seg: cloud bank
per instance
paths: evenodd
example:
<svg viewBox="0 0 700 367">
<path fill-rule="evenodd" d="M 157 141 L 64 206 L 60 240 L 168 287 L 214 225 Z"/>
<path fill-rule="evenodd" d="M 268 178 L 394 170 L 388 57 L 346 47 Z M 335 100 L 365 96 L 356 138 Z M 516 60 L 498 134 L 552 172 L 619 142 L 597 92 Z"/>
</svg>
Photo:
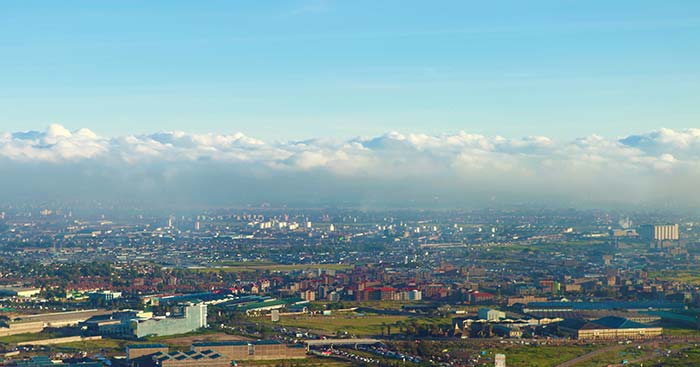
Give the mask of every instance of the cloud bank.
<svg viewBox="0 0 700 367">
<path fill-rule="evenodd" d="M 695 192 L 700 185 L 700 129 L 675 130 L 665 129 L 613 139 L 593 135 L 562 142 L 541 135 L 514 139 L 465 133 L 432 135 L 391 132 L 380 136 L 342 140 L 324 138 L 301 141 L 266 142 L 243 134 L 192 134 L 178 131 L 111 137 L 101 136 L 85 128 L 72 131 L 54 123 L 44 131 L 0 132 L 0 167 L 6 174 L 1 183 L 0 199 L 70 200 L 74 199 L 142 202 L 163 205 L 185 205 L 222 206 L 269 202 L 294 205 L 452 206 L 532 203 L 571 205 L 578 203 L 648 204 L 665 203 L 696 205 Z"/>
</svg>

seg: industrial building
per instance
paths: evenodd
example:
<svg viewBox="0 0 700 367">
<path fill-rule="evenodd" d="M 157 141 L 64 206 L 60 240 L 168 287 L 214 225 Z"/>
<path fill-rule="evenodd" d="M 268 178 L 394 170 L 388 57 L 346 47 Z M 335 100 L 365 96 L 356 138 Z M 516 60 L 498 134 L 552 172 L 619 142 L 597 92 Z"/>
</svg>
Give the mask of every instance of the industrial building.
<svg viewBox="0 0 700 367">
<path fill-rule="evenodd" d="M 126 357 L 128 362 L 132 362 L 142 357 L 146 356 L 150 356 L 159 352 L 163 353 L 167 353 L 169 350 L 169 346 L 162 344 L 137 344 L 135 345 L 128 345 L 126 349 Z"/>
<path fill-rule="evenodd" d="M 169 347 L 163 344 L 144 344 L 140 345 L 128 345 L 126 351 L 127 362 L 130 367 L 227 367 L 231 366 L 231 360 L 222 355 L 211 350 L 205 350 L 201 352 L 189 351 L 185 352 L 177 351 L 169 351 Z"/>
<path fill-rule="evenodd" d="M 271 340 L 260 340 L 256 341 L 235 341 L 201 342 L 192 344 L 189 351 L 169 351 L 168 345 L 160 344 L 153 344 L 131 345 L 127 346 L 126 353 L 128 365 L 133 367 L 230 367 L 234 362 L 250 360 L 274 360 L 299 359 L 306 358 L 306 349 L 302 346 L 292 346 Z"/>
<path fill-rule="evenodd" d="M 157 336 L 183 334 L 207 327 L 207 306 L 203 303 L 197 304 L 188 304 L 173 306 L 171 312 L 165 316 L 155 316 L 151 313 L 131 310 L 115 312 L 110 315 L 96 316 L 80 324 L 86 332 L 92 334 L 112 337 L 133 338 L 143 338 L 149 336 Z"/>
<path fill-rule="evenodd" d="M 602 310 L 633 311 L 661 311 L 682 310 L 687 307 L 682 303 L 663 301 L 630 301 L 632 302 L 616 301 L 588 302 L 529 302 L 522 312 L 529 313 L 536 312 L 540 313 L 553 312 L 567 312 L 589 310 Z"/>
<path fill-rule="evenodd" d="M 57 328 L 77 325 L 82 322 L 93 317 L 107 314 L 109 311 L 92 309 L 94 310 L 74 311 L 29 315 L 14 315 L 9 323 L 7 327 L 0 328 L 0 337 L 5 336 L 28 333 L 35 333 L 40 332 L 46 328 Z"/>
<path fill-rule="evenodd" d="M 116 299 L 122 298 L 122 292 L 118 292 L 109 290 L 100 290 L 102 291 L 97 291 L 89 293 L 88 296 L 91 301 L 99 303 L 104 303 L 111 302 Z"/>
<path fill-rule="evenodd" d="M 151 356 L 156 367 L 231 367 L 231 360 L 211 350 L 207 350 L 202 352 L 197 352 L 189 351 L 185 352 L 175 351 L 167 353 L 159 352 Z"/>
<path fill-rule="evenodd" d="M 0 287 L 0 297 L 9 297 L 28 298 L 36 296 L 40 294 L 41 290 L 40 288 L 11 287 Z"/>
<path fill-rule="evenodd" d="M 584 340 L 607 339 L 642 339 L 651 338 L 662 335 L 664 329 L 660 327 L 652 327 L 623 318 L 613 316 L 609 316 L 596 320 L 588 321 L 581 319 L 568 319 L 558 323 L 559 329 L 566 334 L 570 334 L 572 338 Z"/>
</svg>

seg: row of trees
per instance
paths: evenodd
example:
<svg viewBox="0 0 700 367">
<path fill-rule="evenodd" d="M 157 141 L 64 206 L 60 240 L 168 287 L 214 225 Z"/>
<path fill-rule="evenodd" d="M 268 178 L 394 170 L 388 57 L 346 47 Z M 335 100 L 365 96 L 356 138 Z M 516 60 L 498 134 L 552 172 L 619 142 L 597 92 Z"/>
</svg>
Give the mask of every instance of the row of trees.
<svg viewBox="0 0 700 367">
<path fill-rule="evenodd" d="M 392 329 L 400 334 L 415 337 L 443 337 L 449 335 L 450 325 L 442 324 L 438 321 L 430 322 L 419 322 L 415 319 L 411 319 L 404 321 L 398 321 L 392 324 L 388 323 L 381 323 L 381 336 L 392 336 Z"/>
</svg>

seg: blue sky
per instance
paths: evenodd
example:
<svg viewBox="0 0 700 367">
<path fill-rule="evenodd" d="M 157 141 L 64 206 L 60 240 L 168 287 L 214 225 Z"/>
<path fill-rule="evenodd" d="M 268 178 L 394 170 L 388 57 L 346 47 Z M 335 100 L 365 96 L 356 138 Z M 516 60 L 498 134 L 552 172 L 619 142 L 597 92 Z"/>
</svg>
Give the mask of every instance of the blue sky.
<svg viewBox="0 0 700 367">
<path fill-rule="evenodd" d="M 238 131 L 262 139 L 371 136 L 390 131 L 436 134 L 460 131 L 514 137 L 533 135 L 567 138 L 596 134 L 613 137 L 665 127 L 679 129 L 698 126 L 700 115 L 700 2 L 694 0 L 546 1 L 360 1 L 42 1 L 20 0 L 0 2 L 0 132 L 39 129 L 57 122 L 71 130 L 86 127 L 102 135 L 142 134 L 162 130 L 229 133 Z"/>
</svg>

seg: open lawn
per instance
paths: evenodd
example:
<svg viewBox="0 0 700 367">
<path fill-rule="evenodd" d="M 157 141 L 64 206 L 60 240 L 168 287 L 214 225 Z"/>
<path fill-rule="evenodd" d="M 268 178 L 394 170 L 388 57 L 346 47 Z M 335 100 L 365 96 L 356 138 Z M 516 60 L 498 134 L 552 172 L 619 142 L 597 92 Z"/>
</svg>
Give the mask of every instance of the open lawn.
<svg viewBox="0 0 700 367">
<path fill-rule="evenodd" d="M 700 332 L 696 329 L 692 329 L 675 327 L 670 327 L 664 326 L 663 333 L 664 335 L 679 336 L 700 336 Z"/>
<path fill-rule="evenodd" d="M 110 356 L 113 355 L 123 355 L 125 352 L 126 345 L 131 344 L 139 344 L 139 342 L 125 340 L 104 338 L 106 339 L 75 342 L 55 345 L 51 346 L 50 349 L 57 352 L 77 352 L 82 351 L 90 353 L 103 353 Z"/>
<path fill-rule="evenodd" d="M 685 348 L 680 351 L 674 351 L 670 356 L 665 355 L 665 351 L 659 351 L 664 355 L 659 356 L 637 363 L 628 364 L 627 366 L 632 367 L 651 366 L 676 367 L 695 367 L 700 366 L 700 347 L 692 347 L 690 348 Z"/>
<path fill-rule="evenodd" d="M 399 321 L 409 320 L 407 316 L 371 315 L 360 316 L 356 314 L 346 315 L 336 315 L 330 316 L 281 316 L 279 322 L 274 324 L 282 326 L 302 328 L 312 330 L 320 331 L 331 334 L 341 331 L 360 336 L 381 335 L 382 331 L 382 324 L 393 324 Z M 392 332 L 394 333 L 398 332 L 398 328 L 393 325 Z"/>
<path fill-rule="evenodd" d="M 632 361 L 642 357 L 649 352 L 648 348 L 639 349 L 635 346 L 631 346 L 618 350 L 613 350 L 596 356 L 575 366 L 580 367 L 593 367 L 604 366 L 622 363 L 624 361 Z"/>
<path fill-rule="evenodd" d="M 664 270 L 660 271 L 650 272 L 649 277 L 652 278 L 658 278 L 662 280 L 675 281 L 681 282 L 694 285 L 700 285 L 700 270 Z"/>
<path fill-rule="evenodd" d="M 49 332 L 40 332 L 38 333 L 26 333 L 0 337 L 0 343 L 10 344 L 31 341 L 47 339 L 55 338 L 64 336 L 59 333 Z"/>
<path fill-rule="evenodd" d="M 507 366 L 530 367 L 550 367 L 588 353 L 596 349 L 596 346 L 539 346 L 517 345 L 487 349 L 486 357 L 492 358 L 497 353 L 502 353 L 506 355 Z"/>
</svg>

